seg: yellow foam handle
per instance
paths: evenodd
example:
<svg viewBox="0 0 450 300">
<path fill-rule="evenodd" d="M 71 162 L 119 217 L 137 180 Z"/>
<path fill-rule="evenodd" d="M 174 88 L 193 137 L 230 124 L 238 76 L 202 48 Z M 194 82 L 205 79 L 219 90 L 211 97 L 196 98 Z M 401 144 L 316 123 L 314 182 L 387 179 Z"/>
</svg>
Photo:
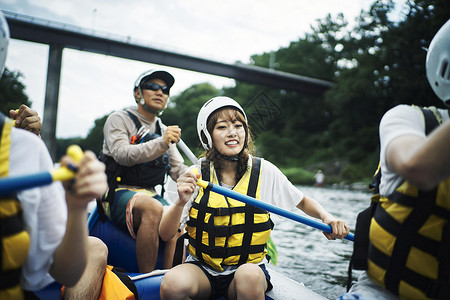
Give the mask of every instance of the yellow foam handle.
<svg viewBox="0 0 450 300">
<path fill-rule="evenodd" d="M 206 189 L 208 185 L 208 182 L 205 181 L 201 179 L 197 179 L 197 185 Z M 192 171 L 197 177 L 198 171 L 198 169 L 193 167 Z"/>
<path fill-rule="evenodd" d="M 52 177 L 54 181 L 56 180 L 63 181 L 71 179 L 74 177 L 75 173 L 74 171 L 64 166 L 62 166 L 51 173 Z M 67 148 L 67 149 L 66 153 L 71 157 L 74 162 L 78 163 L 83 158 L 84 154 L 81 148 L 77 145 L 72 145 Z"/>
<path fill-rule="evenodd" d="M 81 161 L 84 155 L 84 154 L 81 148 L 77 145 L 72 145 L 67 148 L 67 155 L 71 157 L 75 163 L 77 163 Z"/>
</svg>

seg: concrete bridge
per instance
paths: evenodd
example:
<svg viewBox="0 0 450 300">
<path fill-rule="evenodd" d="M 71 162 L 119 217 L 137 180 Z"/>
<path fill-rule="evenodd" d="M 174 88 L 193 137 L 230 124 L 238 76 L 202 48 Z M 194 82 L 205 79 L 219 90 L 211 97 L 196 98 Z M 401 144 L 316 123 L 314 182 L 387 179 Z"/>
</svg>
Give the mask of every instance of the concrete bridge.
<svg viewBox="0 0 450 300">
<path fill-rule="evenodd" d="M 330 82 L 260 67 L 238 63 L 230 64 L 163 50 L 133 40 L 129 37 L 101 33 L 80 27 L 19 14 L 3 11 L 9 25 L 11 38 L 49 45 L 49 54 L 44 111 L 45 120 L 42 130 L 42 135 L 53 157 L 55 153 L 56 139 L 57 111 L 63 48 L 67 48 L 140 61 L 231 78 L 242 81 L 291 90 L 296 90 L 302 93 L 321 95 L 332 86 Z"/>
</svg>

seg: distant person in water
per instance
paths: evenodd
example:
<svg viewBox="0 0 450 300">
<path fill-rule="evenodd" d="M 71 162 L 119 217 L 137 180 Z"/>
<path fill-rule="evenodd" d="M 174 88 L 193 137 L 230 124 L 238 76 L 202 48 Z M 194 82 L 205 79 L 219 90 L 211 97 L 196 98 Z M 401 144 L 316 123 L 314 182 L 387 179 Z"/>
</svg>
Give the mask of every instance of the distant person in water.
<svg viewBox="0 0 450 300">
<path fill-rule="evenodd" d="M 316 181 L 316 186 L 321 187 L 323 186 L 323 183 L 325 175 L 323 174 L 322 170 L 319 169 L 314 176 L 314 177 Z"/>
</svg>

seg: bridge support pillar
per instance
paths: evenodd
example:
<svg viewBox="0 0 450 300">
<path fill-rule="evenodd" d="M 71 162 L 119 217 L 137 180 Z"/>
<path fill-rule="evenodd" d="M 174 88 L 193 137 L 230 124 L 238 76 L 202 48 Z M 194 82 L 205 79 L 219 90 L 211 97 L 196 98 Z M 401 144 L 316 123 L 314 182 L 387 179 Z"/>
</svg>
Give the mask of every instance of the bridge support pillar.
<svg viewBox="0 0 450 300">
<path fill-rule="evenodd" d="M 54 160 L 58 159 L 56 156 L 56 132 L 57 118 L 58 104 L 60 80 L 61 71 L 63 46 L 56 44 L 50 44 L 49 50 L 49 54 L 47 76 L 44 110 L 42 132 L 42 136 L 48 148 L 53 159 Z"/>
</svg>

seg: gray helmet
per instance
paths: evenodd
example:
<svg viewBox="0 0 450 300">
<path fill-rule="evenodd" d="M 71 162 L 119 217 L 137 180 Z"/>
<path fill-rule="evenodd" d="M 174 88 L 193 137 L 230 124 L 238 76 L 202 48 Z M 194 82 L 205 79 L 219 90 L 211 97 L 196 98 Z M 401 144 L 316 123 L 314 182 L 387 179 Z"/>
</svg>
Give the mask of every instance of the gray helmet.
<svg viewBox="0 0 450 300">
<path fill-rule="evenodd" d="M 151 69 L 151 70 L 146 71 L 139 75 L 139 76 L 136 80 L 133 87 L 133 96 L 135 96 L 134 91 L 137 89 L 139 89 L 142 98 L 142 93 L 140 89 L 140 84 L 143 82 L 147 80 L 154 79 L 162 79 L 170 89 L 173 85 L 175 81 L 174 77 L 169 73 L 165 71 L 161 70 L 155 70 Z M 136 101 L 138 100 L 137 98 Z"/>
<path fill-rule="evenodd" d="M 134 96 L 136 103 L 140 100 L 145 109 L 150 111 L 151 113 L 155 113 L 161 116 L 162 112 L 163 111 L 155 112 L 151 111 L 144 103 L 142 91 L 140 85 L 144 82 L 151 79 L 162 79 L 170 89 L 173 85 L 175 81 L 174 77 L 169 73 L 165 71 L 161 70 L 152 70 L 154 69 L 143 72 L 136 80 L 133 87 L 133 98 Z M 137 88 L 139 92 L 140 98 L 137 98 L 135 92 Z"/>
<path fill-rule="evenodd" d="M 161 70 L 152 70 L 154 69 L 143 72 L 143 73 L 139 75 L 134 84 L 133 91 L 137 88 L 138 88 L 141 83 L 145 80 L 156 79 L 160 79 L 164 81 L 170 89 L 172 87 L 175 81 L 174 77 L 169 73 L 165 71 Z"/>
<path fill-rule="evenodd" d="M 440 29 L 433 38 L 429 47 L 426 59 L 426 75 L 431 86 L 436 95 L 443 101 L 446 106 L 450 108 L 450 20 L 448 20 Z"/>
</svg>

